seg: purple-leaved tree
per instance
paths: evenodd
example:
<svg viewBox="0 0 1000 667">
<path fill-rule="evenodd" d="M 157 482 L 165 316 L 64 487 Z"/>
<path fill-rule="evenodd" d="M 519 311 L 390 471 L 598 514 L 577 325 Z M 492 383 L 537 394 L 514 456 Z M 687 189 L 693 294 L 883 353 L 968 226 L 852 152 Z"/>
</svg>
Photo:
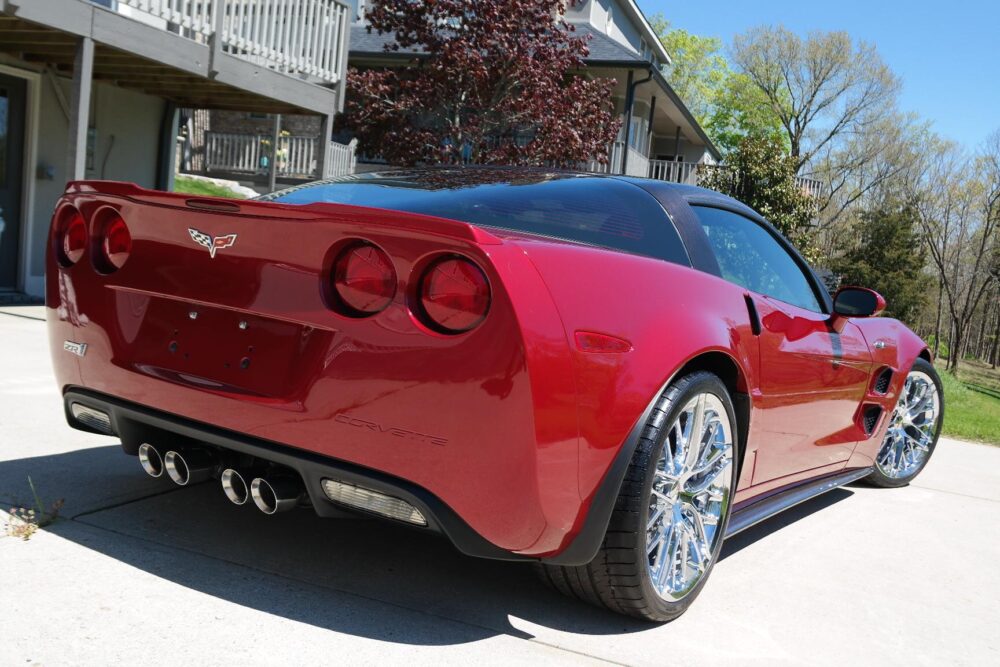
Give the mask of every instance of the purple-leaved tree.
<svg viewBox="0 0 1000 667">
<path fill-rule="evenodd" d="M 566 0 L 375 0 L 366 13 L 370 29 L 393 37 L 386 50 L 418 50 L 408 67 L 350 70 L 343 124 L 357 135 L 363 152 L 382 155 L 390 164 L 459 163 L 569 166 L 591 159 L 606 161 L 608 144 L 615 139 L 621 122 L 615 117 L 612 99 L 613 80 L 579 77 L 587 51 L 586 39 L 573 34 L 573 27 L 564 21 Z"/>
</svg>

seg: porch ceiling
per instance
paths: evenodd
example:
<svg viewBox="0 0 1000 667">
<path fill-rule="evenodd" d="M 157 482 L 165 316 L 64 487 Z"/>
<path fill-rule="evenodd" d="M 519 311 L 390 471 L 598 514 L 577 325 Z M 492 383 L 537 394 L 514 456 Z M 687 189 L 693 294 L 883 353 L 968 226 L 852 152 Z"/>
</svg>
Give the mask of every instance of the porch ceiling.
<svg viewBox="0 0 1000 667">
<path fill-rule="evenodd" d="M 661 75 L 657 72 L 650 81 L 636 86 L 635 99 L 637 103 L 648 104 L 652 97 L 656 96 L 656 106 L 654 111 L 653 134 L 674 137 L 678 127 L 681 131 L 681 138 L 691 144 L 704 146 L 718 159 L 718 152 L 685 105 Z M 601 67 L 591 65 L 586 70 L 594 76 L 613 78 L 617 81 L 614 92 L 615 97 L 624 98 L 626 94 L 626 85 L 629 68 L 633 71 L 634 80 L 639 81 L 649 76 L 649 70 L 644 68 L 640 69 L 622 66 L 607 66 Z"/>
<path fill-rule="evenodd" d="M 297 105 L 285 100 L 273 98 L 168 64 L 125 50 L 117 49 L 95 40 L 93 79 L 169 100 L 180 106 L 284 114 L 316 114 L 317 110 Z M 48 66 L 60 74 L 72 75 L 78 35 L 56 28 L 0 13 L 0 51 L 27 62 Z M 190 42 L 192 49 L 205 49 L 203 45 Z M 179 36 L 167 34 L 167 38 L 181 40 Z M 285 76 L 268 71 L 266 75 Z M 147 27 L 139 25 L 139 31 Z M 332 91 L 322 91 L 332 95 Z"/>
</svg>

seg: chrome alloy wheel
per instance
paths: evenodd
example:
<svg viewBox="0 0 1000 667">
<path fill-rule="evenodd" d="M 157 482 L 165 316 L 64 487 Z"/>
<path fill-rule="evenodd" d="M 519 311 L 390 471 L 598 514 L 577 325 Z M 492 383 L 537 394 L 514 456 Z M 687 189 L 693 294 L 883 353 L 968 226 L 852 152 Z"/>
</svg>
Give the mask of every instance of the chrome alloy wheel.
<svg viewBox="0 0 1000 667">
<path fill-rule="evenodd" d="M 891 416 L 887 432 L 876 459 L 878 470 L 887 477 L 896 479 L 909 476 L 919 470 L 929 455 L 937 430 L 937 425 L 941 412 L 941 402 L 935 382 L 928 374 L 921 371 L 911 371 L 908 375 L 896 406 Z"/>
<path fill-rule="evenodd" d="M 727 511 L 731 496 L 732 475 L 727 473 L 733 460 L 733 428 L 723 402 L 712 393 L 701 393 L 689 400 L 669 428 L 653 477 L 646 534 L 647 565 L 652 584 L 660 596 L 669 601 L 676 601 L 686 596 L 708 571 L 717 541 L 721 539 L 720 524 Z"/>
</svg>

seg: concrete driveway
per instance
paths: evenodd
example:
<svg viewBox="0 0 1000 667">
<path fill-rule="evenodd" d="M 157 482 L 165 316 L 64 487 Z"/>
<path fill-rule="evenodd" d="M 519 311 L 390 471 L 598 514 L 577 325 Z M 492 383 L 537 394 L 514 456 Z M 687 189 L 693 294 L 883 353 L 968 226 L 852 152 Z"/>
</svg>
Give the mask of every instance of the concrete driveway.
<svg viewBox="0 0 1000 667">
<path fill-rule="evenodd" d="M 0 664 L 213 664 L 428 663 L 823 664 L 1000 664 L 1000 449 L 945 440 L 918 483 L 896 491 L 854 486 L 829 493 L 730 540 L 706 590 L 686 616 L 662 627 L 641 623 L 564 599 L 537 584 L 528 566 L 463 558 L 442 540 L 372 520 L 321 520 L 305 510 L 268 518 L 251 507 L 232 507 L 215 483 L 182 489 L 143 474 L 135 458 L 122 455 L 113 439 L 69 430 L 50 370 L 43 322 L 28 318 L 41 309 L 19 308 L 0 313 L 0 507 L 29 503 L 28 475 L 46 502 L 65 497 L 64 518 L 26 541 L 0 537 Z"/>
</svg>

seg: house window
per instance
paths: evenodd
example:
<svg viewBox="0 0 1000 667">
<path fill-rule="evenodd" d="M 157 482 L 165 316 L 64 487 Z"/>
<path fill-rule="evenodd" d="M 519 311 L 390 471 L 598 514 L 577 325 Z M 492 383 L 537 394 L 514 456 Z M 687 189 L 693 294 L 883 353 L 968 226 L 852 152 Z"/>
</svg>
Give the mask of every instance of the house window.
<svg viewBox="0 0 1000 667">
<path fill-rule="evenodd" d="M 630 120 L 629 144 L 634 149 L 644 154 L 647 146 L 648 132 L 647 120 L 633 115 Z"/>
</svg>

